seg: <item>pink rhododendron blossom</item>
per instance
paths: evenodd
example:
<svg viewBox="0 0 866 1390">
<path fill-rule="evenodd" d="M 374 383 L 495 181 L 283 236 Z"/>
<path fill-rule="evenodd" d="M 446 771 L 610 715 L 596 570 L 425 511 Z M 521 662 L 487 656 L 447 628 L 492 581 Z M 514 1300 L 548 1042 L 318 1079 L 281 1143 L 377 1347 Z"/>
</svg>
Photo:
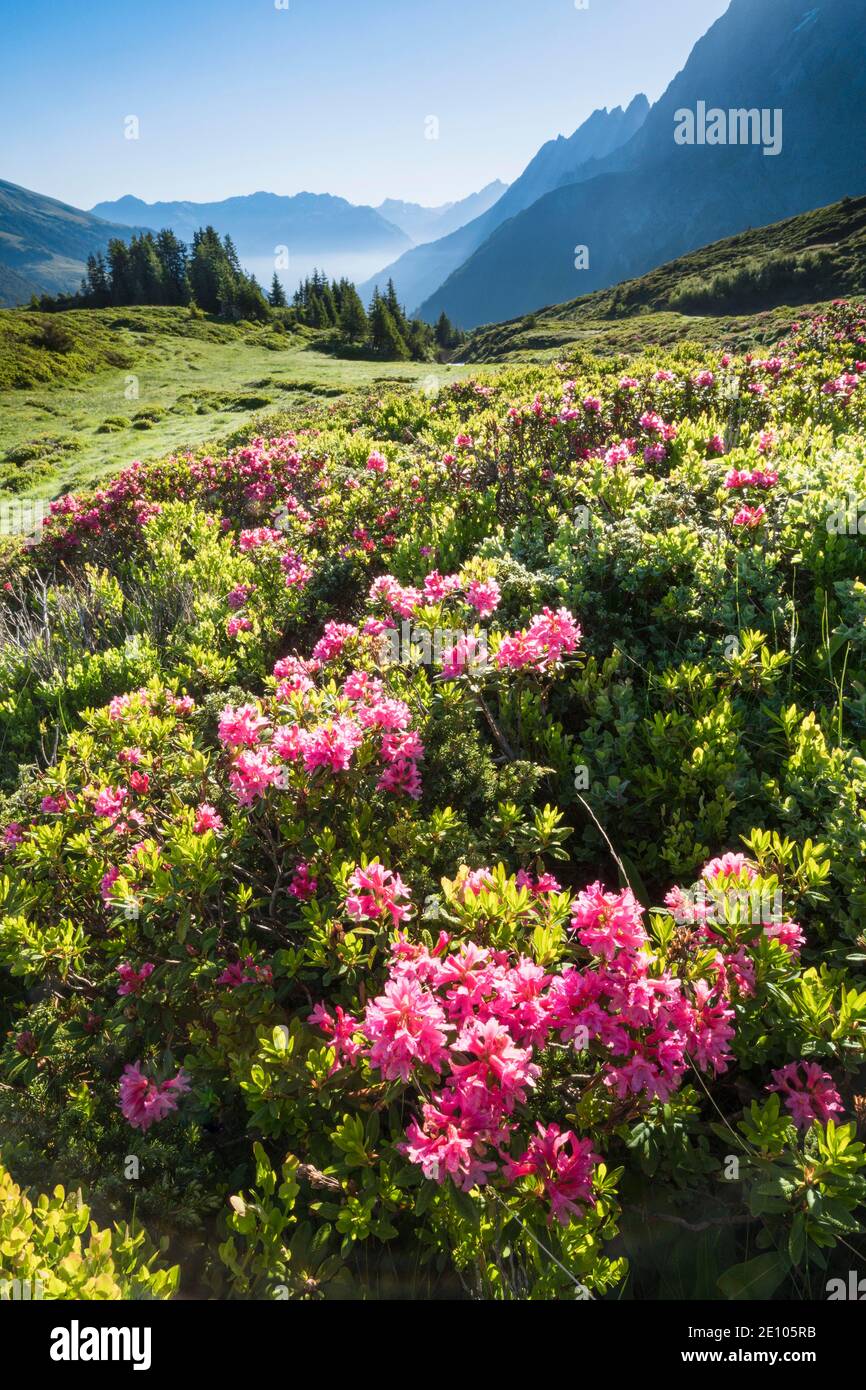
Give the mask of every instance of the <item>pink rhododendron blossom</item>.
<svg viewBox="0 0 866 1390">
<path fill-rule="evenodd" d="M 202 803 L 196 809 L 196 816 L 193 829 L 195 834 L 201 835 L 211 830 L 217 832 L 223 829 L 223 821 L 221 817 L 212 806 L 206 803 Z"/>
<path fill-rule="evenodd" d="M 190 1084 L 185 1072 L 181 1069 L 175 1078 L 159 1083 L 148 1079 L 142 1072 L 140 1062 L 125 1067 L 119 1086 L 119 1104 L 124 1117 L 133 1128 L 146 1132 L 152 1124 L 161 1120 L 176 1109 L 180 1098 L 190 1090 Z"/>
<path fill-rule="evenodd" d="M 295 868 L 289 889 L 289 893 L 300 900 L 305 901 L 315 896 L 318 886 L 318 881 L 311 871 L 309 865 L 302 863 Z"/>
<path fill-rule="evenodd" d="M 229 706 L 225 707 L 219 717 L 218 736 L 221 743 L 230 748 L 254 748 L 258 744 L 262 731 L 267 728 L 268 722 L 262 715 L 258 707 L 252 704 L 246 704 L 236 709 Z"/>
<path fill-rule="evenodd" d="M 407 1082 L 415 1066 L 426 1066 L 440 1072 L 446 1057 L 447 1023 L 441 1006 L 419 982 L 407 976 L 399 976 L 386 983 L 383 994 L 368 1003 L 364 1018 L 364 1033 L 370 1044 L 369 1061 L 388 1080 L 400 1079 Z"/>
<path fill-rule="evenodd" d="M 551 1218 L 566 1226 L 573 1216 L 582 1215 L 580 1208 L 590 1206 L 593 1201 L 593 1171 L 601 1160 L 593 1150 L 591 1141 L 578 1139 L 571 1131 L 561 1131 L 557 1124 L 550 1124 L 546 1128 L 539 1123 L 537 1135 L 531 1138 L 528 1148 L 521 1158 L 508 1162 L 507 1175 L 512 1182 L 524 1176 L 532 1176 L 540 1179 L 551 1207 Z"/>
<path fill-rule="evenodd" d="M 836 1089 L 831 1075 L 823 1071 L 818 1063 L 804 1061 L 790 1063 L 772 1072 L 774 1080 L 766 1089 L 780 1093 L 797 1127 L 805 1132 L 816 1120 L 823 1125 L 843 1110 L 841 1098 Z"/>
<path fill-rule="evenodd" d="M 364 868 L 358 866 L 350 876 L 349 883 L 351 890 L 346 899 L 346 911 L 353 920 L 376 920 L 387 915 L 395 926 L 412 914 L 408 891 L 401 878 L 376 860 Z"/>
<path fill-rule="evenodd" d="M 235 989 L 245 984 L 252 984 L 259 983 L 268 984 L 272 983 L 272 968 L 268 965 L 260 965 L 256 963 L 254 957 L 250 955 L 239 961 L 229 964 L 226 968 L 217 978 L 215 983 L 220 986 Z"/>
<path fill-rule="evenodd" d="M 491 579 L 484 581 L 472 581 L 469 585 L 467 591 L 467 599 L 470 604 L 479 614 L 483 618 L 489 617 L 499 605 L 501 597 L 500 589 L 495 579 Z"/>
<path fill-rule="evenodd" d="M 156 968 L 152 962 L 146 962 L 137 970 L 128 963 L 121 963 L 116 967 L 120 980 L 117 992 L 119 996 L 124 996 L 139 993 L 144 984 Z"/>
<path fill-rule="evenodd" d="M 322 1030 L 329 1039 L 334 1049 L 335 1057 L 329 1072 L 331 1076 L 344 1065 L 353 1065 L 362 1051 L 362 1045 L 354 1039 L 361 1026 L 355 1018 L 345 1012 L 340 1006 L 336 1006 L 333 1016 L 323 1005 L 317 1004 L 309 1016 L 308 1021 Z"/>
</svg>

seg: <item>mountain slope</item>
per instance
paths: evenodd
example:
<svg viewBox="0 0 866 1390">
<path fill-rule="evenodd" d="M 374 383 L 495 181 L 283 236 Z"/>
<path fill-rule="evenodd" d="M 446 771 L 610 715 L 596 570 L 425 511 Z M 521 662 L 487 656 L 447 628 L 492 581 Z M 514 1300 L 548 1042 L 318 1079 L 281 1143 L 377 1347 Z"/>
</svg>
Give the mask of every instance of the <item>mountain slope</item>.
<svg viewBox="0 0 866 1390">
<path fill-rule="evenodd" d="M 632 138 L 646 117 L 649 105 L 645 95 L 634 97 L 627 109 L 597 110 L 567 139 L 561 136 L 543 146 L 520 176 L 488 211 L 450 235 L 422 247 L 415 248 L 361 285 L 361 293 L 369 300 L 376 284 L 384 285 L 389 278 L 393 278 L 398 294 L 408 308 L 416 307 L 435 290 L 506 220 L 528 207 L 543 193 L 557 186 L 563 178 L 580 176 L 580 171 L 592 161 L 604 157 Z"/>
<path fill-rule="evenodd" d="M 129 195 L 114 202 L 98 203 L 92 211 L 98 215 L 157 229 L 168 227 L 188 243 L 197 229 L 212 224 L 221 235 L 230 235 L 242 258 L 273 257 L 275 246 L 287 245 L 292 253 L 322 255 L 335 251 L 398 253 L 411 244 L 408 236 L 370 207 L 356 206 L 339 197 L 306 193 L 288 196 L 260 192 L 213 202 L 160 202 L 149 204 Z"/>
<path fill-rule="evenodd" d="M 866 78 L 860 53 L 852 41 L 850 0 L 734 0 L 729 9 L 696 45 L 688 61 L 630 141 L 581 173 L 581 181 L 561 186 L 500 227 L 421 306 L 422 317 L 433 320 L 443 309 L 464 328 L 509 317 L 629 278 L 714 240 L 866 191 Z M 676 145 L 676 111 L 695 110 L 700 100 L 709 108 L 782 110 L 782 153 L 770 157 L 754 145 Z M 589 247 L 590 269 L 575 270 L 575 245 Z"/>
<path fill-rule="evenodd" d="M 782 306 L 788 306 L 785 322 L 790 318 L 790 309 L 842 297 L 866 295 L 866 197 L 842 201 L 772 225 L 744 232 L 661 266 L 642 277 L 510 321 L 474 331 L 459 356 L 469 362 L 494 362 L 558 352 L 580 340 L 596 349 L 601 338 L 622 349 L 624 330 L 630 329 L 646 340 L 670 342 L 683 337 L 731 341 L 720 328 L 719 318 L 735 315 L 763 315 Z"/>
<path fill-rule="evenodd" d="M 138 228 L 102 220 L 92 214 L 0 179 L 0 305 L 9 306 L 27 302 L 33 294 L 54 293 L 76 289 L 83 273 L 87 256 L 104 248 L 112 237 L 128 238 Z"/>
<path fill-rule="evenodd" d="M 481 216 L 501 198 L 508 186 L 496 179 L 480 190 L 461 200 L 432 208 L 388 198 L 375 209 L 383 218 L 399 228 L 416 244 L 424 244 L 447 235 Z"/>
</svg>

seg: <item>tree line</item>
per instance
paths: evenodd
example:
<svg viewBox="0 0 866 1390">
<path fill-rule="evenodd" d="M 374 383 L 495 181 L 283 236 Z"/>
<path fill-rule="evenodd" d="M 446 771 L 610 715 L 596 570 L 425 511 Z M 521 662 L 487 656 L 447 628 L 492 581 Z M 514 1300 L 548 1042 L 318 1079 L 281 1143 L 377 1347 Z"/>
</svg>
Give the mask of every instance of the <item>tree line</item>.
<svg viewBox="0 0 866 1390">
<path fill-rule="evenodd" d="M 464 340 L 465 334 L 455 328 L 443 312 L 434 327 L 417 318 L 410 318 L 399 301 L 393 281 L 389 279 L 384 295 L 376 286 L 367 311 L 354 284 L 346 279 L 330 281 L 315 270 L 313 275 L 303 281 L 294 295 L 291 308 L 297 322 L 313 328 L 331 330 L 341 345 L 396 360 L 429 360 L 439 352 L 453 351 Z M 287 305 L 283 289 L 275 273 L 269 298 L 271 306 Z"/>
<path fill-rule="evenodd" d="M 353 355 L 371 355 L 393 360 L 429 360 L 454 350 L 466 337 L 443 313 L 435 326 L 408 316 L 390 279 L 383 294 L 377 286 L 367 310 L 354 284 L 346 278 L 331 280 L 316 270 L 299 285 L 290 305 L 276 271 L 267 296 L 254 276 L 243 269 L 231 237 L 221 237 L 211 225 L 196 231 L 189 247 L 169 229 L 133 235 L 128 242 L 117 237 L 109 241 L 105 252 L 89 254 L 78 294 L 62 296 L 43 296 L 31 306 L 46 310 L 119 307 L 137 305 L 188 306 L 229 321 L 274 319 L 286 327 L 301 325 L 326 332 L 334 349 Z"/>
</svg>

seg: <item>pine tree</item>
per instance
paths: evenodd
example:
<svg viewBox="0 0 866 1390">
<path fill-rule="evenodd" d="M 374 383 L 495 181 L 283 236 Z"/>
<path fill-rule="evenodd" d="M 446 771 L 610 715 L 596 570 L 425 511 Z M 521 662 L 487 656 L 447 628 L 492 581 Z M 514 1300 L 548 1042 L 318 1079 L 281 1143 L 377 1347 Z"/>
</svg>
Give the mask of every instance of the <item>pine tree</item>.
<svg viewBox="0 0 866 1390">
<path fill-rule="evenodd" d="M 368 329 L 368 318 L 362 302 L 353 283 L 346 282 L 342 288 L 339 326 L 341 335 L 347 342 L 362 342 L 366 336 Z"/>
<path fill-rule="evenodd" d="M 408 327 L 408 322 L 405 312 L 398 299 L 393 279 L 389 277 L 385 297 L 385 303 L 399 334 L 404 337 Z"/>
<path fill-rule="evenodd" d="M 370 334 L 372 349 L 379 355 L 389 360 L 408 360 L 410 353 L 386 302 L 380 296 L 376 296 L 370 312 Z"/>
<path fill-rule="evenodd" d="M 434 334 L 437 345 L 444 350 L 448 350 L 454 345 L 455 335 L 455 330 L 444 309 L 440 315 L 435 327 Z"/>
<path fill-rule="evenodd" d="M 287 308 L 287 301 L 285 292 L 277 274 L 275 270 L 273 275 L 271 287 L 268 297 L 268 302 L 272 308 Z"/>
<path fill-rule="evenodd" d="M 186 245 L 169 229 L 163 229 L 158 234 L 156 240 L 156 252 L 161 266 L 163 303 L 171 305 L 187 305 L 191 301 L 192 293 L 188 273 L 188 253 Z"/>
</svg>

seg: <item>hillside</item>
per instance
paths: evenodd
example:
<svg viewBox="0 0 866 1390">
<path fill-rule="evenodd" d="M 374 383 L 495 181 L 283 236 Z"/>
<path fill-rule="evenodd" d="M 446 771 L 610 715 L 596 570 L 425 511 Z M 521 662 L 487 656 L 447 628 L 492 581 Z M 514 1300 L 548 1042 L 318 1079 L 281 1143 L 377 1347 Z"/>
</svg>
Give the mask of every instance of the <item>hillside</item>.
<svg viewBox="0 0 866 1390">
<path fill-rule="evenodd" d="M 104 249 L 112 237 L 127 238 L 141 227 L 110 221 L 0 179 L 0 306 L 8 306 L 27 302 L 33 295 L 50 294 L 77 289 L 88 255 Z"/>
<path fill-rule="evenodd" d="M 629 142 L 583 171 L 582 180 L 551 191 L 494 231 L 421 306 L 421 315 L 433 322 L 442 310 L 463 329 L 490 323 L 573 298 L 578 286 L 590 292 L 646 273 L 655 266 L 736 232 L 866 192 L 866 78 L 858 48 L 851 41 L 851 8 L 847 0 L 826 0 L 808 10 L 803 0 L 733 0 L 728 10 L 696 45 L 688 61 Z M 676 144 L 677 112 L 697 110 L 699 102 L 724 112 L 754 109 L 783 112 L 780 152 L 766 156 L 760 144 Z M 589 269 L 575 270 L 575 244 L 589 247 Z"/>
<path fill-rule="evenodd" d="M 631 139 L 645 118 L 649 107 L 646 96 L 635 96 L 627 108 L 601 109 L 594 111 L 569 138 L 560 137 L 545 144 L 523 172 L 487 212 L 452 233 L 425 246 L 414 248 L 360 286 L 361 296 L 369 299 L 375 287 L 392 278 L 401 301 L 409 308 L 416 307 L 439 286 L 504 222 L 526 208 L 565 179 L 579 177 L 582 169 L 593 168 L 592 162 L 610 153 Z"/>
<path fill-rule="evenodd" d="M 327 335 L 303 327 L 286 333 L 281 325 L 229 324 L 176 308 L 139 306 L 123 309 L 88 309 L 51 313 L 23 310 L 0 310 L 0 495 L 54 496 L 68 486 L 83 486 L 131 459 L 156 459 L 171 451 L 219 441 L 267 411 L 290 405 L 295 409 L 357 389 L 401 382 L 420 388 L 432 380 L 443 385 L 464 375 L 462 368 L 421 363 L 337 359 L 328 349 Z"/>
<path fill-rule="evenodd" d="M 507 322 L 476 330 L 459 353 L 468 362 L 487 362 L 545 355 L 579 341 L 598 350 L 637 350 L 642 342 L 723 341 L 734 347 L 772 339 L 785 331 L 790 315 L 787 309 L 866 292 L 866 197 L 842 201 L 769 226 L 749 230 L 662 265 L 644 276 Z"/>
</svg>

